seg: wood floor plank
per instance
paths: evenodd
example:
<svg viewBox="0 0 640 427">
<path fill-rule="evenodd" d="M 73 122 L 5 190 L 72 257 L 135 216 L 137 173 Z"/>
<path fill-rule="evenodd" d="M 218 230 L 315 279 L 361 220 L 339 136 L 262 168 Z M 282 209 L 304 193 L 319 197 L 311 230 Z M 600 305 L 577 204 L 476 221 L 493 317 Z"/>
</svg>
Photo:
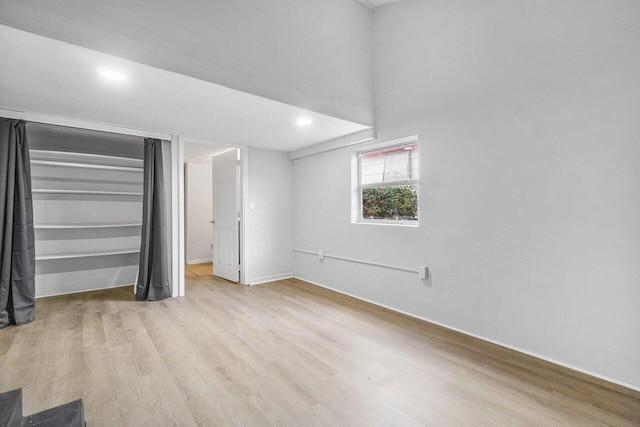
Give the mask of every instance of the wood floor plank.
<svg viewBox="0 0 640 427">
<path fill-rule="evenodd" d="M 37 300 L 35 322 L 0 331 L 0 391 L 23 387 L 25 413 L 32 413 L 79 398 L 84 400 L 87 423 L 91 426 L 182 426 L 201 425 L 285 426 L 490 425 L 583 426 L 600 425 L 623 426 L 640 425 L 640 394 L 534 358 L 291 278 L 247 288 L 211 276 L 211 264 L 187 266 L 187 296 L 158 302 L 134 302 L 131 286 Z"/>
</svg>

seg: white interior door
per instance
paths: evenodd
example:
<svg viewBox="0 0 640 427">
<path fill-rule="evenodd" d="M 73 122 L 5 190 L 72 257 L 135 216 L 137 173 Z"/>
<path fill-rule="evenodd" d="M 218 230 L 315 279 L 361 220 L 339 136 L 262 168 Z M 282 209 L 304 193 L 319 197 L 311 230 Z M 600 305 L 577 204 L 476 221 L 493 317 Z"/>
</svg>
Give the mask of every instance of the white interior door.
<svg viewBox="0 0 640 427">
<path fill-rule="evenodd" d="M 239 250 L 239 198 L 238 189 L 240 188 L 238 168 L 238 150 L 234 149 L 212 158 L 213 198 L 213 275 L 235 282 L 239 282 L 240 261 Z"/>
</svg>

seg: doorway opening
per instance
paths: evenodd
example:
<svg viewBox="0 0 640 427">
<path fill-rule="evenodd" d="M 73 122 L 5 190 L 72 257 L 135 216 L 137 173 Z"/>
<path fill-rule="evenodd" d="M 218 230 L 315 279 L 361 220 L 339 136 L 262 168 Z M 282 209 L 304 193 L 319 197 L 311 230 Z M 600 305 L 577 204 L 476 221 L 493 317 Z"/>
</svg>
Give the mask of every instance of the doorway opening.
<svg viewBox="0 0 640 427">
<path fill-rule="evenodd" d="M 184 257 L 186 275 L 195 273 L 199 276 L 213 276 L 234 283 L 245 284 L 246 269 L 244 259 L 244 217 L 243 212 L 246 183 L 246 149 L 225 145 L 204 142 L 184 141 L 183 171 L 184 175 Z"/>
</svg>

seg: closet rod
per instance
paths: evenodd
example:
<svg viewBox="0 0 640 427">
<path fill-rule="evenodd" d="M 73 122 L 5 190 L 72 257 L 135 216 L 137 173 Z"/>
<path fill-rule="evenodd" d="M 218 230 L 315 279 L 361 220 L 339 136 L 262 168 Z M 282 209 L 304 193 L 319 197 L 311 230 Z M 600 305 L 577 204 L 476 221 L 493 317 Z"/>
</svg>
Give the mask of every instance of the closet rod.
<svg viewBox="0 0 640 427">
<path fill-rule="evenodd" d="M 31 164 L 51 166 L 56 166 L 78 168 L 100 169 L 107 170 L 132 171 L 133 172 L 142 173 L 144 168 L 140 167 L 114 166 L 109 165 L 91 164 L 84 163 L 68 162 L 62 162 L 42 160 L 31 160 Z"/>
</svg>

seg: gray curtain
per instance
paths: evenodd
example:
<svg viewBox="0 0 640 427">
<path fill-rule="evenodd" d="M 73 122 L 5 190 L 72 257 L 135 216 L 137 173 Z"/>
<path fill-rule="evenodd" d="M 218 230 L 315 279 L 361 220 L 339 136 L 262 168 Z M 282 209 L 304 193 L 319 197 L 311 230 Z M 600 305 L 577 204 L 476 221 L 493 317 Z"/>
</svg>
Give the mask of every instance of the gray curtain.
<svg viewBox="0 0 640 427">
<path fill-rule="evenodd" d="M 11 324 L 22 325 L 35 319 L 35 261 L 33 215 L 29 151 L 24 121 L 4 118 L 0 118 L 0 330 Z"/>
<path fill-rule="evenodd" d="M 144 185 L 143 208 L 142 237 L 138 278 L 136 290 L 136 300 L 143 301 L 161 300 L 170 297 L 170 289 L 168 267 L 165 190 L 164 167 L 162 149 L 162 140 L 146 138 L 144 152 Z"/>
</svg>

